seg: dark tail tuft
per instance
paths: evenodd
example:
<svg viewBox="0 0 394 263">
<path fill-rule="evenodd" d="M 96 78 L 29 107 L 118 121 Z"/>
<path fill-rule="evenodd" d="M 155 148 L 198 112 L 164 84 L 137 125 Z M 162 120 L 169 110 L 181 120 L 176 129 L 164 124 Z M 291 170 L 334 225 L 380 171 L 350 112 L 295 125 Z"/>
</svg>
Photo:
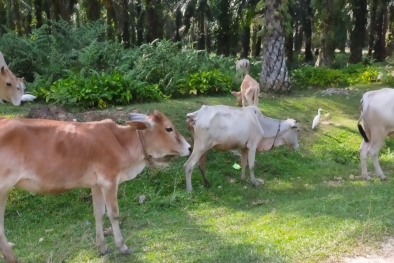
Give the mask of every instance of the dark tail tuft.
<svg viewBox="0 0 394 263">
<path fill-rule="evenodd" d="M 358 128 L 360 133 L 364 139 L 366 143 L 367 142 L 368 144 L 369 140 L 368 137 L 367 137 L 365 132 L 361 124 L 359 122 L 358 124 Z"/>
</svg>

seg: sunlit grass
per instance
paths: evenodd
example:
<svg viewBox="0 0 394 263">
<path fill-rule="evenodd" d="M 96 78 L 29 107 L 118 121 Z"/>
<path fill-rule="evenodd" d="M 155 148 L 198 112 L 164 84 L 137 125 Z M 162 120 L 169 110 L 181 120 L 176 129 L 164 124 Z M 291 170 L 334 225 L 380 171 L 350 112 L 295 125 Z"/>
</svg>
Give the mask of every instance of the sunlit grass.
<svg viewBox="0 0 394 263">
<path fill-rule="evenodd" d="M 248 183 L 240 183 L 240 171 L 232 169 L 232 164 L 240 162 L 239 157 L 229 152 L 209 151 L 207 158 L 207 175 L 213 186 L 208 189 L 203 187 L 201 176 L 196 166 L 192 179 L 194 190 L 192 194 L 186 193 L 183 166 L 187 158 L 169 158 L 170 165 L 153 174 L 146 170 L 134 180 L 120 185 L 119 192 L 120 221 L 123 237 L 134 252 L 131 256 L 121 256 L 116 249 L 111 235 L 106 236 L 106 242 L 115 251 L 103 257 L 99 256 L 94 245 L 95 232 L 93 212 L 89 190 L 77 190 L 57 196 L 32 195 L 18 190 L 11 190 L 5 221 L 7 238 L 16 244 L 14 251 L 23 262 L 90 262 L 94 263 L 123 262 L 292 262 L 338 262 L 343 255 L 361 254 L 375 247 L 389 235 L 393 235 L 394 221 L 393 173 L 394 169 L 393 154 L 394 142 L 387 139 L 380 158 L 382 168 L 389 178 L 388 182 L 382 183 L 375 176 L 371 182 L 349 180 L 349 175 L 360 175 L 358 150 L 361 142 L 357 127 L 359 101 L 363 92 L 370 88 L 365 86 L 352 91 L 349 95 L 324 96 L 318 91 L 299 91 L 287 96 L 260 98 L 260 109 L 268 116 L 278 118 L 292 118 L 300 120 L 300 150 L 290 152 L 285 148 L 278 148 L 256 155 L 256 176 L 265 180 L 265 184 L 256 188 L 250 184 L 247 170 Z M 191 141 L 185 125 L 185 114 L 197 110 L 204 104 L 208 105 L 223 104 L 236 106 L 236 101 L 232 95 L 220 97 L 201 97 L 150 104 L 138 104 L 122 107 L 128 111 L 151 112 L 155 109 L 161 110 L 173 120 L 177 128 Z M 1 116 L 22 116 L 33 104 L 17 107 L 0 105 Z M 324 110 L 320 124 L 314 132 L 311 128 L 311 124 L 319 106 Z M 137 198 L 142 194 L 146 195 L 146 202 L 140 205 Z M 373 176 L 373 166 L 368 162 L 369 171 Z M 105 228 L 111 225 L 106 217 Z"/>
</svg>

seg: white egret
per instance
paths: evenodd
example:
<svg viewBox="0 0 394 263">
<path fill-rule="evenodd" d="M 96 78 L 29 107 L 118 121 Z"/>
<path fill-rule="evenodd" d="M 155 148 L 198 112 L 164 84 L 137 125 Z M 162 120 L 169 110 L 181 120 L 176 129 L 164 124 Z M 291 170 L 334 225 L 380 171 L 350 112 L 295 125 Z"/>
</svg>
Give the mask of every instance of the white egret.
<svg viewBox="0 0 394 263">
<path fill-rule="evenodd" d="M 322 109 L 320 107 L 318 110 L 318 113 L 314 118 L 312 125 L 312 129 L 316 129 L 315 128 L 318 124 L 319 122 Z"/>
</svg>

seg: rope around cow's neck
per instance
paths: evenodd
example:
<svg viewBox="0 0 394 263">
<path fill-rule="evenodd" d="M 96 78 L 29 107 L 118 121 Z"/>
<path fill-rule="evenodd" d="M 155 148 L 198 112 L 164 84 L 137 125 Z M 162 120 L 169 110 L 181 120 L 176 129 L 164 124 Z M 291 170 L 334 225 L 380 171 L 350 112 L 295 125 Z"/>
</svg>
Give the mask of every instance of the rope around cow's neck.
<svg viewBox="0 0 394 263">
<path fill-rule="evenodd" d="M 146 160 L 148 162 L 149 168 L 150 168 L 153 173 L 154 171 L 154 163 L 152 157 L 148 155 L 147 150 L 146 152 L 145 142 L 143 136 L 142 131 L 138 130 L 138 133 L 139 137 L 142 147 L 143 152 Z"/>
<path fill-rule="evenodd" d="M 280 130 L 281 122 L 281 120 L 279 120 L 279 123 L 277 132 L 272 145 L 270 149 L 271 150 L 274 148 L 275 142 Z"/>
</svg>

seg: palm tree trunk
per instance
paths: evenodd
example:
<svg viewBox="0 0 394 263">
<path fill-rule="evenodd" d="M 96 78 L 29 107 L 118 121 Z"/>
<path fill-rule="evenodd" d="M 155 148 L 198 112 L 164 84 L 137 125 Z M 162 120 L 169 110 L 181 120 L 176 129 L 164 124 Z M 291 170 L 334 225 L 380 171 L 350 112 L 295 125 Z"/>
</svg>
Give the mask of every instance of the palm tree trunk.
<svg viewBox="0 0 394 263">
<path fill-rule="evenodd" d="M 376 18 L 376 13 L 379 0 L 372 0 L 372 4 L 370 14 L 370 20 L 369 37 L 368 56 L 369 57 L 373 56 L 372 55 L 372 52 L 375 40 L 375 36 Z"/>
<path fill-rule="evenodd" d="M 315 65 L 318 66 L 331 66 L 334 60 L 335 44 L 335 37 L 334 32 L 335 28 L 334 26 L 335 20 L 334 22 L 333 5 L 333 0 L 328 0 L 323 3 L 325 4 L 324 8 L 326 11 L 326 15 L 322 22 L 322 27 L 321 50 Z"/>
<path fill-rule="evenodd" d="M 89 21 L 96 21 L 100 19 L 101 13 L 101 9 L 100 0 L 85 0 L 84 3 L 87 17 Z"/>
<path fill-rule="evenodd" d="M 355 64 L 362 61 L 362 50 L 365 39 L 366 34 L 367 16 L 367 0 L 352 0 L 353 21 L 354 20 L 353 28 L 350 35 L 350 52 L 349 63 Z"/>
<path fill-rule="evenodd" d="M 288 70 L 286 65 L 285 50 L 284 44 L 285 40 L 282 24 L 281 17 L 277 15 L 277 12 L 284 9 L 283 4 L 281 0 L 276 0 L 267 2 L 265 13 L 266 24 L 264 28 L 265 43 L 263 50 L 263 57 L 262 70 L 260 76 L 260 87 L 262 91 L 267 92 L 285 93 L 289 91 L 291 87 Z"/>
<path fill-rule="evenodd" d="M 311 0 L 306 0 L 305 5 L 307 6 L 306 10 L 306 14 L 304 16 L 304 28 L 303 26 L 305 37 L 305 62 L 309 62 L 313 61 L 312 46 L 312 15 L 313 17 L 311 5 Z"/>
<path fill-rule="evenodd" d="M 376 27 L 376 41 L 374 47 L 374 52 L 373 56 L 376 61 L 379 62 L 383 62 L 385 59 L 385 41 L 386 27 L 385 18 L 387 14 L 387 5 L 386 1 L 382 1 L 379 6 L 379 10 L 377 14 Z"/>
</svg>

